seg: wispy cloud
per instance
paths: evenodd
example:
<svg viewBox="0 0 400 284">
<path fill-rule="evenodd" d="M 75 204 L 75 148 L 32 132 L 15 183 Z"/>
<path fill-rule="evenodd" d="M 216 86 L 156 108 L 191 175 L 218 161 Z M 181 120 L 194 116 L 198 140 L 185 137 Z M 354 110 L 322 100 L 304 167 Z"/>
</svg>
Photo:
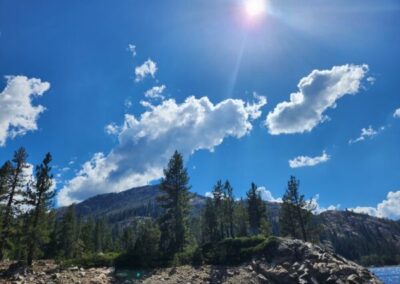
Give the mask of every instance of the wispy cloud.
<svg viewBox="0 0 400 284">
<path fill-rule="evenodd" d="M 146 98 L 155 99 L 161 99 L 161 100 L 165 98 L 164 95 L 162 95 L 166 87 L 165 85 L 161 85 L 159 86 L 155 86 L 145 92 L 145 94 L 144 94 Z"/>
<path fill-rule="evenodd" d="M 146 61 L 141 65 L 136 67 L 135 70 L 135 81 L 138 82 L 142 81 L 144 79 L 149 76 L 154 77 L 157 70 L 157 64 L 153 61 L 150 59 L 149 59 Z"/>
<path fill-rule="evenodd" d="M 371 125 L 367 128 L 363 128 L 361 129 L 361 133 L 359 137 L 355 139 L 351 139 L 347 142 L 350 144 L 352 144 L 360 142 L 366 140 L 367 138 L 371 139 L 377 135 L 386 128 L 383 126 L 381 127 L 377 130 L 373 129 Z"/>
<path fill-rule="evenodd" d="M 273 111 L 269 113 L 266 119 L 265 124 L 270 134 L 275 135 L 309 132 L 319 124 L 327 120 L 328 116 L 323 113 L 329 108 L 335 108 L 337 100 L 347 94 L 354 95 L 359 91 L 361 82 L 368 70 L 368 65 L 344 65 L 340 66 L 335 66 L 329 70 L 314 70 L 307 76 L 301 79 L 298 85 L 298 92 L 290 94 L 290 101 L 285 101 L 278 104 Z"/>
<path fill-rule="evenodd" d="M 374 85 L 376 81 L 376 78 L 371 76 L 370 76 L 365 80 L 372 85 Z"/>
<path fill-rule="evenodd" d="M 132 57 L 135 57 L 137 53 L 136 52 L 136 46 L 133 44 L 128 44 L 128 46 L 127 50 L 131 53 Z"/>
<path fill-rule="evenodd" d="M 330 154 L 329 156 L 324 150 L 322 154 L 323 155 L 313 157 L 305 156 L 300 156 L 296 157 L 293 159 L 288 161 L 289 165 L 291 168 L 308 167 L 315 166 L 321 163 L 327 162 L 330 158 Z"/>
</svg>

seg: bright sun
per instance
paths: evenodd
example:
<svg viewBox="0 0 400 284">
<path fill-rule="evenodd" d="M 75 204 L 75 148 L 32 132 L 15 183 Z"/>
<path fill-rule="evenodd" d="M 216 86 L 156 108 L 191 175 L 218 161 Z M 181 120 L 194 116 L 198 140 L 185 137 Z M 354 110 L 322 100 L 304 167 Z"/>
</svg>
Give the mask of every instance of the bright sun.
<svg viewBox="0 0 400 284">
<path fill-rule="evenodd" d="M 245 0 L 244 4 L 246 12 L 250 17 L 255 17 L 260 15 L 264 13 L 266 9 L 266 5 L 265 0 Z"/>
</svg>

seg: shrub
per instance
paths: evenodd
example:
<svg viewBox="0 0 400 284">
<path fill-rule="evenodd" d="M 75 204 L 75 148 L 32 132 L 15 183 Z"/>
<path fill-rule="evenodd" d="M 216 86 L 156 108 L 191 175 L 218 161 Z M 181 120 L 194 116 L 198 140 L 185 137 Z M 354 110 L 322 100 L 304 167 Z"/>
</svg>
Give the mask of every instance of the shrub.
<svg viewBox="0 0 400 284">
<path fill-rule="evenodd" d="M 61 265 L 66 267 L 71 266 L 76 266 L 88 268 L 91 267 L 102 267 L 106 266 L 107 267 L 114 266 L 115 262 L 115 260 L 119 257 L 119 253 L 107 253 L 105 254 L 94 254 L 86 255 L 80 258 L 78 258 L 66 260 L 61 261 Z"/>
<path fill-rule="evenodd" d="M 188 246 L 190 247 L 186 247 L 184 251 L 176 253 L 173 258 L 172 262 L 170 264 L 171 266 L 190 265 L 188 264 L 197 265 L 201 265 L 203 261 L 202 252 L 200 247 L 196 246 Z"/>
<path fill-rule="evenodd" d="M 278 239 L 273 237 L 267 238 L 260 236 L 256 236 L 254 237 L 245 237 L 229 239 L 226 239 L 216 243 L 211 243 L 207 244 L 202 247 L 202 252 L 204 259 L 206 263 L 215 264 L 238 264 L 245 261 L 249 260 L 254 256 L 268 253 L 272 248 L 276 246 Z"/>
</svg>

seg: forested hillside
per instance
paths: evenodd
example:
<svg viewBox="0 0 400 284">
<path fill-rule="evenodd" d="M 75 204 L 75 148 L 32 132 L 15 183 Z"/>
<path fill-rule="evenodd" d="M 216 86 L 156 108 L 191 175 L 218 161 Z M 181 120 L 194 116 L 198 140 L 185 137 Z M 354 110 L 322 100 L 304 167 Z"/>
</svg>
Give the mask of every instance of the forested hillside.
<svg viewBox="0 0 400 284">
<path fill-rule="evenodd" d="M 239 200 L 235 197 L 235 191 L 228 180 L 217 180 L 211 190 L 211 197 L 204 197 L 190 191 L 189 178 L 181 155 L 176 151 L 164 171 L 164 177 L 159 185 L 144 186 L 120 192 L 95 196 L 80 203 L 57 209 L 52 207 L 55 194 L 52 184 L 51 155 L 46 153 L 42 163 L 35 167 L 35 176 L 27 177 L 24 171 L 27 166 L 25 148 L 15 152 L 13 159 L 4 163 L 0 170 L 1 225 L 0 236 L 0 258 L 21 260 L 30 265 L 34 259 L 44 258 L 83 262 L 87 265 L 95 265 L 115 263 L 120 266 L 149 267 L 192 263 L 215 262 L 249 259 L 253 253 L 263 251 L 261 244 L 267 242 L 269 237 L 280 236 L 321 244 L 352 260 L 365 264 L 400 264 L 400 223 L 346 211 L 329 211 L 314 216 L 312 203 L 300 192 L 298 179 L 291 175 L 281 203 L 264 202 L 255 182 L 250 184 L 245 197 Z M 232 258 L 227 259 L 226 254 L 232 254 Z"/>
<path fill-rule="evenodd" d="M 366 265 L 386 263 L 394 264 L 399 262 L 398 256 L 400 252 L 400 223 L 393 221 L 348 211 L 326 211 L 313 217 L 315 223 L 319 224 L 319 241 L 324 242 L 329 241 L 334 249 L 340 254 L 351 260 L 355 260 Z M 75 205 L 76 214 L 85 219 L 93 217 L 98 218 L 105 218 L 112 227 L 117 228 L 125 227 L 143 217 L 157 218 L 160 212 L 160 208 L 157 204 L 156 198 L 160 193 L 157 185 L 129 189 L 123 192 L 98 195 Z M 272 234 L 279 235 L 279 221 L 280 203 L 266 202 L 266 208 Z M 191 200 L 192 208 L 197 214 L 205 206 L 207 198 L 203 196 L 193 193 Z M 60 208 L 59 213 L 64 212 L 66 208 Z"/>
</svg>

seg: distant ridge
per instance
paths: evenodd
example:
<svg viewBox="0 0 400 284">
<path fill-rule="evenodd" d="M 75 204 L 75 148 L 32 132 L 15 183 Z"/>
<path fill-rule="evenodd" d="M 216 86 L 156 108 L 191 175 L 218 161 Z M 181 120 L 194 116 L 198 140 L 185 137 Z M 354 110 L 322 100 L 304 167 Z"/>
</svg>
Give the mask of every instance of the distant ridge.
<svg viewBox="0 0 400 284">
<path fill-rule="evenodd" d="M 94 196 L 74 205 L 75 206 L 76 214 L 83 218 L 87 218 L 91 217 L 96 218 L 104 218 L 109 219 L 122 214 L 122 219 L 116 221 L 123 221 L 124 216 L 129 217 L 143 216 L 152 217 L 155 216 L 149 216 L 146 208 L 153 207 L 155 213 L 158 207 L 156 199 L 160 194 L 159 185 L 145 185 L 147 186 L 135 187 L 124 191 L 102 194 Z M 201 209 L 205 203 L 206 197 L 200 195 L 196 193 L 191 193 L 191 204 L 194 210 Z M 58 210 L 62 214 L 66 208 L 64 206 Z M 146 215 L 141 215 L 142 213 Z"/>
<path fill-rule="evenodd" d="M 319 237 L 321 242 L 330 243 L 335 251 L 349 259 L 366 264 L 378 263 L 384 254 L 392 259 L 400 258 L 400 222 L 370 216 L 349 211 L 326 211 L 318 215 L 314 215 L 314 220 L 318 224 L 320 231 Z M 119 192 L 103 194 L 92 197 L 75 205 L 77 215 L 83 218 L 103 218 L 114 226 L 125 227 L 142 218 L 157 218 L 160 212 L 160 208 L 155 198 L 160 194 L 159 185 L 148 185 L 134 188 Z M 267 202 L 268 213 L 273 234 L 279 235 L 279 219 L 280 203 Z M 192 216 L 200 217 L 200 212 L 207 198 L 196 193 L 191 193 Z M 58 213 L 62 215 L 66 207 L 58 209 Z"/>
</svg>

